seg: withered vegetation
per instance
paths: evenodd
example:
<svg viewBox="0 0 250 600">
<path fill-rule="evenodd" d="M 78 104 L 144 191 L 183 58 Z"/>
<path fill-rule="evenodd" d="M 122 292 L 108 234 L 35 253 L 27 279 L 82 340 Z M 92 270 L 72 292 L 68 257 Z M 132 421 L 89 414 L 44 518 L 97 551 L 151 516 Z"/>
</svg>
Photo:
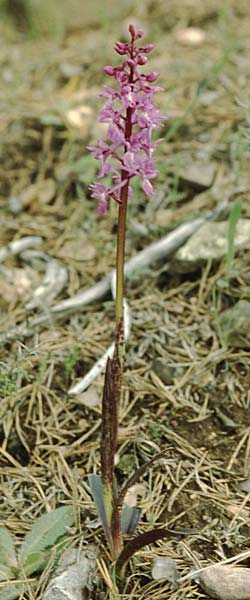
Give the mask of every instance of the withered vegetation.
<svg viewBox="0 0 250 600">
<path fill-rule="evenodd" d="M 42 240 L 35 253 L 10 255 L 0 264 L 0 333 L 0 441 L 1 521 L 10 529 L 18 545 L 35 518 L 57 506 L 74 505 L 76 527 L 68 532 L 70 547 L 84 546 L 90 541 L 99 545 L 98 569 L 100 590 L 106 589 L 106 597 L 113 598 L 113 583 L 108 570 L 107 550 L 101 533 L 88 525 L 96 517 L 87 482 L 87 473 L 100 470 L 100 405 L 103 377 L 94 383 L 88 406 L 88 394 L 68 397 L 68 389 L 89 370 L 113 340 L 114 307 L 111 296 L 60 318 L 53 318 L 38 327 L 14 334 L 17 326 L 37 315 L 50 313 L 45 296 L 37 309 L 28 310 L 26 306 L 43 279 L 46 263 L 53 257 L 67 269 L 68 281 L 55 303 L 95 284 L 114 268 L 115 248 L 116 206 L 112 206 L 109 214 L 99 219 L 87 188 L 94 177 L 96 165 L 84 148 L 102 134 L 97 119 L 99 86 L 104 80 L 101 69 L 112 60 L 112 45 L 132 17 L 140 22 L 156 45 L 150 68 L 161 72 L 161 83 L 167 92 L 159 96 L 158 105 L 169 118 L 161 133 L 167 139 L 159 146 L 157 192 L 150 202 L 137 189 L 129 206 L 127 259 L 183 222 L 215 207 L 224 196 L 230 205 L 240 196 L 243 218 L 250 218 L 249 144 L 247 110 L 237 103 L 249 103 L 246 90 L 249 77 L 249 3 L 229 1 L 219 10 L 217 2 L 184 2 L 181 14 L 178 2 L 171 1 L 167 17 L 165 2 L 157 1 L 140 4 L 121 9 L 122 22 L 115 9 L 98 24 L 91 13 L 92 21 L 68 26 L 65 12 L 65 32 L 59 39 L 36 31 L 35 40 L 4 19 L 0 24 L 3 43 L 0 54 L 3 83 L 0 92 L 1 113 L 1 173 L 0 214 L 2 247 L 25 236 L 40 236 Z M 127 345 L 125 381 L 120 417 L 117 476 L 120 483 L 153 454 L 168 447 L 167 457 L 145 475 L 138 502 L 143 511 L 140 532 L 146 531 L 155 524 L 178 532 L 137 554 L 123 599 L 207 598 L 193 579 L 183 579 L 177 593 L 169 583 L 152 581 L 151 567 L 154 556 L 174 557 L 182 577 L 198 568 L 245 553 L 249 547 L 249 489 L 241 484 L 250 476 L 250 440 L 249 411 L 250 357 L 248 344 L 229 339 L 220 331 L 218 316 L 240 299 L 250 299 L 250 248 L 235 253 L 229 277 L 225 278 L 226 257 L 198 268 L 192 273 L 176 273 L 164 260 L 128 278 L 125 292 L 132 312 L 132 329 Z M 31 580 L 23 600 L 41 600 L 53 567 L 53 555 L 46 570 Z M 178 32 L 188 26 L 199 27 L 206 37 L 197 45 L 182 45 Z M 209 185 L 201 183 L 203 169 L 210 165 L 214 174 Z M 192 164 L 198 166 L 192 182 L 184 175 Z M 249 566 L 249 556 L 241 563 Z"/>
</svg>

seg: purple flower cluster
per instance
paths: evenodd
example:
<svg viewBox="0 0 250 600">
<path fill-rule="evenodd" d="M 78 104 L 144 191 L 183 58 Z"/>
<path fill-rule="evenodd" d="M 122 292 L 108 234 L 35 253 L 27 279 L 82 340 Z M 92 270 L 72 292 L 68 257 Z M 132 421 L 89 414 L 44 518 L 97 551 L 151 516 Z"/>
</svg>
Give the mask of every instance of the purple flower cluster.
<svg viewBox="0 0 250 600">
<path fill-rule="evenodd" d="M 152 130 L 160 128 L 162 120 L 166 118 L 160 115 L 152 100 L 152 96 L 163 88 L 151 84 L 157 79 L 159 73 L 154 71 L 148 74 L 140 73 L 137 68 L 143 66 L 147 63 L 147 55 L 153 48 L 152 44 L 136 48 L 135 42 L 143 37 L 143 29 L 136 32 L 132 24 L 128 28 L 132 40 L 128 43 L 117 42 L 115 46 L 116 53 L 126 58 L 120 67 L 105 66 L 104 72 L 116 80 L 116 88 L 105 85 L 103 91 L 100 95 L 106 100 L 106 104 L 100 112 L 99 121 L 109 123 L 107 134 L 107 142 L 100 139 L 97 147 L 87 147 L 94 154 L 96 159 L 101 160 L 101 166 L 97 177 L 102 178 L 110 174 L 112 178 L 112 186 L 108 187 L 103 183 L 96 182 L 90 186 L 91 197 L 99 199 L 98 215 L 105 214 L 109 197 L 118 202 L 122 202 L 122 189 L 126 188 L 128 196 L 132 195 L 129 184 L 131 177 L 138 176 L 142 179 L 142 187 L 147 196 L 152 195 L 153 191 L 151 180 L 156 176 L 156 172 L 152 155 L 155 150 L 157 143 L 151 141 Z"/>
</svg>

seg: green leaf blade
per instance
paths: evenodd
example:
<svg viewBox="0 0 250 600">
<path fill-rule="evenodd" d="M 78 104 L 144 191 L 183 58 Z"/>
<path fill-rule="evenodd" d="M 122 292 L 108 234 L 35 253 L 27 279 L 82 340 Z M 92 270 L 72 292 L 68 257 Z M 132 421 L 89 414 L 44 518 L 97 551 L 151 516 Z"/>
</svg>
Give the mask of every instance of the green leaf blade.
<svg viewBox="0 0 250 600">
<path fill-rule="evenodd" d="M 30 531 L 26 535 L 20 549 L 19 556 L 24 567 L 31 556 L 42 552 L 55 544 L 57 540 L 65 534 L 65 527 L 73 525 L 74 519 L 73 508 L 69 506 L 58 508 L 51 512 L 43 515 L 35 521 Z"/>
<path fill-rule="evenodd" d="M 89 484 L 92 496 L 94 500 L 98 515 L 107 539 L 109 542 L 110 538 L 110 529 L 108 525 L 103 496 L 103 490 L 101 476 L 93 474 L 89 474 L 88 477 Z"/>
<path fill-rule="evenodd" d="M 22 583 L 12 584 L 11 584 L 7 581 L 6 580 L 6 585 L 2 586 L 1 584 L 0 589 L 0 596 L 1 600 L 14 600 L 17 598 L 22 598 L 24 592 L 26 588 L 26 585 Z"/>
<path fill-rule="evenodd" d="M 13 539 L 10 532 L 6 527 L 2 526 L 0 529 L 0 563 L 7 565 L 10 567 L 17 567 L 17 559 Z"/>
<path fill-rule="evenodd" d="M 136 529 L 141 516 L 141 512 L 143 512 L 139 509 L 134 507 L 130 507 L 125 504 L 124 505 L 121 514 L 121 529 L 123 534 L 132 534 L 134 533 Z"/>
</svg>

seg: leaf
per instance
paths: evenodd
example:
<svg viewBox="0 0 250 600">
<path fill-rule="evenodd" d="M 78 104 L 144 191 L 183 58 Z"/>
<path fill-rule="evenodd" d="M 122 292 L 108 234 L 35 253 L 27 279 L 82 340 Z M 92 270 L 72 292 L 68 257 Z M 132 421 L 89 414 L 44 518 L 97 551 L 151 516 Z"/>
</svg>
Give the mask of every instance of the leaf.
<svg viewBox="0 0 250 600">
<path fill-rule="evenodd" d="M 25 565 L 25 575 L 28 576 L 36 572 L 41 572 L 45 567 L 47 565 L 52 554 L 51 548 L 48 548 L 41 552 L 30 554 L 27 559 Z M 67 544 L 68 538 L 67 536 L 62 536 L 59 540 L 57 544 L 53 548 L 53 561 L 55 562 L 60 556 L 65 545 Z"/>
<path fill-rule="evenodd" d="M 0 529 L 0 563 L 2 563 L 11 567 L 16 567 L 17 565 L 17 561 L 15 549 L 13 539 L 10 532 L 6 527 L 2 526 Z"/>
<path fill-rule="evenodd" d="M 42 552 L 33 553 L 28 556 L 25 563 L 25 574 L 26 576 L 30 575 L 35 572 L 41 572 L 46 565 L 48 561 L 51 554 L 51 549 L 48 549 Z"/>
<path fill-rule="evenodd" d="M 126 544 L 119 557 L 116 563 L 116 570 L 117 576 L 123 576 L 124 569 L 128 560 L 132 557 L 135 552 L 148 545 L 155 542 L 160 539 L 163 539 L 169 536 L 169 530 L 163 528 L 159 528 L 140 534 Z"/>
<path fill-rule="evenodd" d="M 53 511 L 43 515 L 36 520 L 32 527 L 30 532 L 26 535 L 20 549 L 19 555 L 24 567 L 31 555 L 38 553 L 55 544 L 57 540 L 65 534 L 65 527 L 72 525 L 74 520 L 73 507 L 68 506 L 58 508 Z"/>
<path fill-rule="evenodd" d="M 0 582 L 12 579 L 15 579 L 16 575 L 11 569 L 8 565 L 0 563 Z"/>
<path fill-rule="evenodd" d="M 122 533 L 125 534 L 132 534 L 134 533 L 136 529 L 141 516 L 141 511 L 140 509 L 124 505 L 122 509 L 121 516 L 121 525 Z"/>
<path fill-rule="evenodd" d="M 105 508 L 104 505 L 103 492 L 101 476 L 93 474 L 89 474 L 88 479 L 92 495 L 96 506 L 97 512 L 107 539 L 109 542 L 110 538 L 110 530 L 108 526 Z"/>
<path fill-rule="evenodd" d="M 17 598 L 22 598 L 25 590 L 27 586 L 26 585 L 22 583 L 14 584 L 9 584 L 7 580 L 6 582 L 6 586 L 0 586 L 0 594 L 1 600 L 14 600 Z"/>
</svg>

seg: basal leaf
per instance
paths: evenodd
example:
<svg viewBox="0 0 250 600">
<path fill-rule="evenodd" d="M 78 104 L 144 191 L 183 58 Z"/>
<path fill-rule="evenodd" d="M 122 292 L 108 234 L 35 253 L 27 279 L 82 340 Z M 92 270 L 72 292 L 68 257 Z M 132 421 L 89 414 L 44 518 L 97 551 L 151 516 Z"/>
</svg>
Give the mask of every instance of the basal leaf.
<svg viewBox="0 0 250 600">
<path fill-rule="evenodd" d="M 107 539 L 108 541 L 110 536 L 110 531 L 108 526 L 106 514 L 104 505 L 102 485 L 101 476 L 93 474 L 89 474 L 88 479 L 92 495 L 96 506 L 97 512 Z"/>
<path fill-rule="evenodd" d="M 118 576 L 122 575 L 127 562 L 133 555 L 136 552 L 147 545 L 154 543 L 158 540 L 163 539 L 169 536 L 169 530 L 162 528 L 157 528 L 144 533 L 141 533 L 131 540 L 127 542 L 120 555 L 116 563 L 116 571 Z"/>
<path fill-rule="evenodd" d="M 68 506 L 58 508 L 51 512 L 44 514 L 35 521 L 29 533 L 25 537 L 20 549 L 19 556 L 24 567 L 29 557 L 33 554 L 39 553 L 55 544 L 59 538 L 65 534 L 65 527 L 73 524 L 74 519 L 73 508 Z"/>
<path fill-rule="evenodd" d="M 0 582 L 12 579 L 15 579 L 16 576 L 12 570 L 10 566 L 2 563 L 0 563 Z"/>
<path fill-rule="evenodd" d="M 26 587 L 26 585 L 22 583 L 13 584 L 9 584 L 6 580 L 6 585 L 0 585 L 0 596 L 1 600 L 14 600 L 17 598 L 22 598 Z"/>
<path fill-rule="evenodd" d="M 44 550 L 46 551 L 31 554 L 27 557 L 24 568 L 25 568 L 25 572 L 26 576 L 30 575 L 35 572 L 37 571 L 41 572 L 46 565 L 48 561 L 51 554 L 51 549 Z"/>
<path fill-rule="evenodd" d="M 24 566 L 25 571 L 25 575 L 28 576 L 36 572 L 41 572 L 48 563 L 52 553 L 51 547 L 37 553 L 33 553 L 29 555 Z M 56 545 L 53 545 L 53 559 L 55 562 L 60 555 L 68 540 L 68 536 L 61 537 Z"/>
<path fill-rule="evenodd" d="M 6 527 L 2 526 L 0 529 L 0 562 L 11 567 L 16 567 L 17 561 L 15 549 L 13 539 L 10 532 Z"/>
<path fill-rule="evenodd" d="M 141 511 L 140 509 L 124 505 L 122 509 L 121 516 L 121 525 L 122 533 L 125 534 L 133 534 L 135 531 L 139 521 L 141 515 Z"/>
</svg>

